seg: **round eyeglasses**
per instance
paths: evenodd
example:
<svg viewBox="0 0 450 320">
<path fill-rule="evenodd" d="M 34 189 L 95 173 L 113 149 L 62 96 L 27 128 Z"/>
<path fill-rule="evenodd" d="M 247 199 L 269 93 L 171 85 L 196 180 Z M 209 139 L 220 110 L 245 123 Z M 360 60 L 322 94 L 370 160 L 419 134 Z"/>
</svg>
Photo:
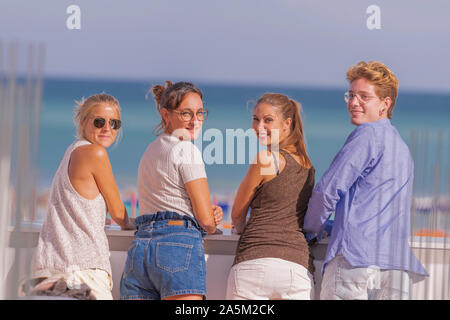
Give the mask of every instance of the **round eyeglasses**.
<svg viewBox="0 0 450 320">
<path fill-rule="evenodd" d="M 363 104 L 368 102 L 372 99 L 377 97 L 375 96 L 371 96 L 363 93 L 361 94 L 356 93 L 347 91 L 347 92 L 344 93 L 344 99 L 346 103 L 348 103 L 354 99 L 356 97 L 360 103 L 361 103 Z"/>
<path fill-rule="evenodd" d="M 182 111 L 173 110 L 173 112 L 174 112 L 178 113 L 183 121 L 187 122 L 191 121 L 194 117 L 194 112 L 188 110 Z M 204 109 L 201 110 L 195 113 L 197 120 L 202 121 L 203 121 L 207 118 L 208 114 L 208 110 Z"/>
</svg>

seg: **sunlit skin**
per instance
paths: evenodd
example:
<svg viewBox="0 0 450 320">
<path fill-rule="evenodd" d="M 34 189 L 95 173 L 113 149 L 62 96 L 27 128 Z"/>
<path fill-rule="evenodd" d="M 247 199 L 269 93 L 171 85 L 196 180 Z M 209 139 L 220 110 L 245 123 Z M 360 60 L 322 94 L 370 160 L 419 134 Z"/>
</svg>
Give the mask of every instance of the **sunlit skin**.
<svg viewBox="0 0 450 320">
<path fill-rule="evenodd" d="M 238 233 L 242 232 L 245 226 L 248 209 L 253 198 L 256 190 L 259 186 L 275 178 L 277 174 L 272 155 L 263 150 L 257 154 L 256 158 L 249 167 L 249 169 L 238 189 L 232 209 L 232 223 Z M 275 152 L 273 147 L 281 142 L 290 134 L 292 118 L 284 119 L 278 108 L 266 103 L 261 103 L 256 106 L 253 115 L 252 127 L 261 145 L 272 146 L 272 152 L 277 159 L 280 174 L 284 169 L 287 160 L 277 152 Z M 299 155 L 291 154 L 294 159 L 299 162 Z"/>
<path fill-rule="evenodd" d="M 203 110 L 203 102 L 199 95 L 191 92 L 186 94 L 181 102 L 179 106 L 176 110 L 168 110 L 164 108 L 161 109 L 161 114 L 165 121 L 167 125 L 165 131 L 168 134 L 173 134 L 176 130 L 175 134 L 178 136 L 181 136 L 183 140 L 195 140 L 198 136 L 203 125 L 203 121 L 198 120 L 196 113 Z M 189 121 L 184 121 L 182 118 L 180 113 L 187 111 L 192 112 L 195 116 Z"/>
<path fill-rule="evenodd" d="M 110 125 L 109 120 L 114 119 L 120 119 L 117 109 L 107 104 L 102 104 L 96 107 L 95 107 L 86 121 L 85 126 L 83 132 L 84 138 L 90 142 L 101 146 L 107 148 L 114 142 L 117 135 L 117 130 L 112 129 Z M 104 118 L 106 122 L 103 128 L 98 128 L 94 126 L 94 119 L 99 117 Z"/>
<path fill-rule="evenodd" d="M 200 96 L 196 93 L 191 92 L 186 94 L 176 110 L 168 110 L 165 108 L 161 108 L 161 114 L 166 124 L 164 132 L 167 134 L 173 135 L 184 141 L 189 140 L 194 141 L 198 136 L 203 124 L 197 117 L 197 112 L 202 111 L 203 107 L 203 102 Z M 185 184 L 186 190 L 190 198 L 195 217 L 201 226 L 210 234 L 214 233 L 218 224 L 222 221 L 223 212 L 221 207 L 210 203 L 210 194 L 208 184 L 206 178 L 199 178 Z M 165 297 L 164 300 L 202 300 L 204 296 L 195 294 L 184 294 Z M 181 113 L 186 111 L 190 112 L 194 115 L 190 121 L 183 120 Z"/>
<path fill-rule="evenodd" d="M 252 129 L 256 132 L 255 133 L 260 143 L 261 144 L 267 146 L 273 143 L 277 144 L 285 138 L 289 134 L 290 130 L 290 125 L 292 121 L 290 118 L 285 120 L 282 119 L 282 116 L 277 114 L 277 108 L 269 104 L 265 103 L 261 103 L 256 106 L 253 115 Z"/>
<path fill-rule="evenodd" d="M 110 119 L 120 119 L 118 110 L 109 104 L 103 103 L 93 108 L 85 123 L 84 121 L 82 131 L 84 139 L 88 140 L 91 144 L 84 145 L 77 148 L 72 152 L 69 164 L 68 172 L 71 184 L 76 191 L 83 197 L 90 200 L 94 199 L 101 193 L 106 203 L 108 212 L 113 220 L 120 225 L 122 229 L 135 229 L 131 219 L 128 218 L 128 214 L 121 200 L 119 192 L 114 177 L 108 155 L 106 149 L 115 141 L 117 134 L 117 130 L 112 129 L 109 122 Z M 106 122 L 103 128 L 98 128 L 94 126 L 94 119 L 98 117 L 104 118 Z"/>
<path fill-rule="evenodd" d="M 349 93 L 355 97 L 350 98 L 347 104 L 347 108 L 350 116 L 350 122 L 357 126 L 367 122 L 374 122 L 387 117 L 387 111 L 391 103 L 391 98 L 389 97 L 382 99 L 378 97 L 375 91 L 375 87 L 371 82 L 364 78 L 360 78 L 352 82 L 350 86 Z M 355 95 L 359 95 L 361 99 L 367 101 L 362 101 Z"/>
</svg>

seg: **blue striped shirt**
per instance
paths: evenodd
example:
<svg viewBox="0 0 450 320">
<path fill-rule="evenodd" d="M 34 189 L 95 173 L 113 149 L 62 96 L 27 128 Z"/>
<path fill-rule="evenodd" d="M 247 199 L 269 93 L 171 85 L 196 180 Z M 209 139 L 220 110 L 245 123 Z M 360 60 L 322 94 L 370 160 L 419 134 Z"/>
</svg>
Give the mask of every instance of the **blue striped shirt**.
<svg viewBox="0 0 450 320">
<path fill-rule="evenodd" d="M 334 211 L 335 217 L 326 256 L 322 268 L 322 274 L 327 264 L 338 254 L 342 254 L 353 267 L 363 267 L 376 266 L 382 269 L 393 269 L 410 271 L 423 276 L 428 275 L 426 271 L 412 251 L 409 245 L 411 202 L 413 184 L 414 164 L 408 148 L 395 128 L 388 119 L 382 119 L 375 122 L 369 122 L 359 125 L 348 137 L 344 145 L 333 160 L 329 168 L 315 187 L 311 196 L 304 222 L 304 230 L 309 238 L 322 233 L 326 222 Z"/>
</svg>

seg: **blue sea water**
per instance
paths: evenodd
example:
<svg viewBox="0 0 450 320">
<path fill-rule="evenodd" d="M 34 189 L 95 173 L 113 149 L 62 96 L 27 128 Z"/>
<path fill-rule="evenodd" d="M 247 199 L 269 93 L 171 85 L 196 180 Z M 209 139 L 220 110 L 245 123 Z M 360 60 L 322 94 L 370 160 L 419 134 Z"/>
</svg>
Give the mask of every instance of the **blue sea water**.
<svg viewBox="0 0 450 320">
<path fill-rule="evenodd" d="M 67 146 L 72 142 L 75 135 L 75 127 L 73 123 L 73 109 L 76 101 L 95 93 L 104 92 L 114 95 L 121 103 L 123 122 L 123 140 L 115 147 L 111 147 L 109 152 L 116 179 L 121 187 L 136 185 L 136 177 L 139 160 L 147 145 L 157 137 L 151 131 L 160 122 L 151 94 L 146 101 L 145 96 L 151 85 L 158 82 L 118 82 L 51 79 L 45 81 L 41 116 L 39 165 L 41 186 L 48 185 Z M 320 178 L 343 143 L 348 135 L 355 128 L 349 122 L 343 95 L 344 89 L 313 89 L 211 85 L 197 84 L 203 92 L 205 106 L 209 111 L 209 116 L 203 127 L 203 131 L 213 128 L 221 130 L 225 138 L 225 129 L 249 129 L 251 125 L 251 112 L 252 102 L 266 92 L 277 92 L 286 94 L 302 104 L 302 114 L 309 155 L 316 169 L 316 181 Z M 426 130 L 430 135 L 430 144 L 439 131 L 449 133 L 450 105 L 450 95 L 424 93 L 400 92 L 392 121 L 399 131 L 405 141 L 409 144 L 411 130 Z M 235 189 L 244 175 L 248 167 L 248 158 L 245 164 L 213 164 L 205 166 L 212 191 L 227 192 Z M 205 149 L 210 142 L 203 140 L 203 146 Z"/>
<path fill-rule="evenodd" d="M 157 137 L 151 130 L 160 122 L 151 94 L 147 101 L 145 96 L 151 86 L 163 81 L 132 82 L 56 79 L 45 79 L 40 123 L 39 154 L 39 185 L 41 189 L 49 188 L 54 174 L 66 148 L 74 140 L 75 128 L 73 121 L 73 112 L 75 101 L 99 92 L 106 92 L 116 97 L 121 104 L 123 125 L 123 138 L 117 147 L 109 147 L 110 160 L 120 191 L 137 189 L 137 171 L 140 159 L 148 144 Z M 276 92 L 285 94 L 301 103 L 303 121 L 309 155 L 316 170 L 316 182 L 320 179 L 349 134 L 355 127 L 350 124 L 343 95 L 346 88 L 338 89 L 218 85 L 196 83 L 203 93 L 205 106 L 209 111 L 209 115 L 203 127 L 203 133 L 210 129 L 219 129 L 226 138 L 225 129 L 250 129 L 252 119 L 251 112 L 254 101 L 267 92 Z M 428 166 L 436 161 L 438 136 L 440 132 L 449 142 L 450 94 L 445 94 L 418 92 L 404 92 L 400 90 L 392 121 L 405 141 L 415 153 L 417 175 L 431 176 L 433 168 Z M 245 174 L 252 157 L 248 154 L 244 164 L 225 164 L 226 155 L 224 150 L 223 164 L 206 164 L 206 170 L 212 195 L 225 202 L 233 196 Z M 416 148 L 412 139 L 412 131 L 417 135 L 422 132 L 428 133 L 427 150 Z M 433 184 L 433 179 L 425 179 L 415 187 L 418 193 L 429 193 Z M 445 176 L 445 164 L 448 168 L 448 154 L 441 155 Z M 203 152 L 212 141 L 202 140 Z"/>
</svg>

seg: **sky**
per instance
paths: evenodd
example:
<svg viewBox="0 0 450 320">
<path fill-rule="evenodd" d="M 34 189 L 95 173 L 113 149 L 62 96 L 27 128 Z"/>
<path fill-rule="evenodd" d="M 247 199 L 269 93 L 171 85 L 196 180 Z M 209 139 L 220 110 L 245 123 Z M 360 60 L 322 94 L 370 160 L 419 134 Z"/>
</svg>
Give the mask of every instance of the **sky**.
<svg viewBox="0 0 450 320">
<path fill-rule="evenodd" d="M 229 0 L 225 1 L 203 0 L 136 0 L 132 1 L 114 0 L 41 0 L 37 1 L 13 0 L 0 0 L 0 39 L 4 47 L 15 41 L 24 46 L 30 43 L 44 43 L 46 48 L 45 77 L 56 77 L 134 80 L 165 79 L 220 83 L 256 85 L 283 85 L 305 87 L 346 87 L 345 73 L 350 66 L 360 61 L 381 60 L 392 69 L 399 79 L 401 89 L 450 92 L 450 0 L 419 1 L 387 0 L 298 1 L 290 0 Z M 78 5 L 80 9 L 80 29 L 67 29 L 66 22 L 71 15 L 65 11 L 71 5 Z M 369 30 L 366 22 L 373 15 L 365 11 L 371 4 L 380 7 L 380 29 Z"/>
</svg>

